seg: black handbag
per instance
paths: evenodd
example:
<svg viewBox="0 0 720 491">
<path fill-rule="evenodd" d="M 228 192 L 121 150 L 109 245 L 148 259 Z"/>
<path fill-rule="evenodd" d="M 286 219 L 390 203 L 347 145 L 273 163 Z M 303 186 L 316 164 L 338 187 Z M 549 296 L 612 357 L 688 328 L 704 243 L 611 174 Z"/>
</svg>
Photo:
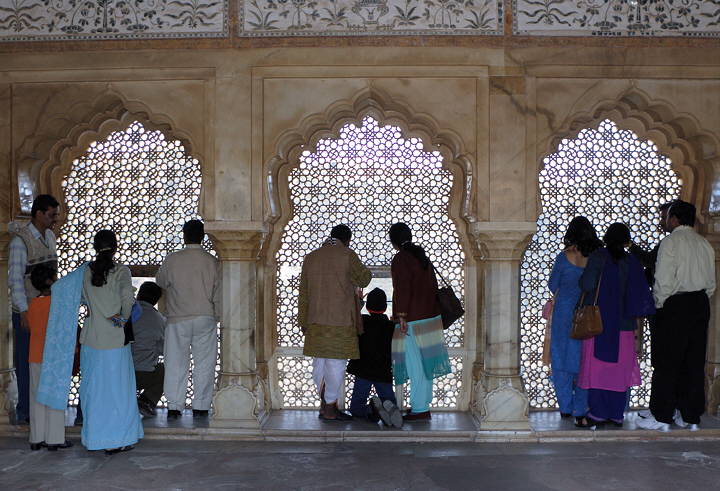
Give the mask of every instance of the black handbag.
<svg viewBox="0 0 720 491">
<path fill-rule="evenodd" d="M 465 311 L 460 300 L 457 296 L 452 288 L 442 275 L 440 275 L 433 264 L 433 269 L 436 275 L 440 277 L 444 286 L 438 288 L 437 295 L 438 302 L 440 306 L 442 321 L 444 330 L 448 329 L 451 325 L 464 315 Z"/>
</svg>

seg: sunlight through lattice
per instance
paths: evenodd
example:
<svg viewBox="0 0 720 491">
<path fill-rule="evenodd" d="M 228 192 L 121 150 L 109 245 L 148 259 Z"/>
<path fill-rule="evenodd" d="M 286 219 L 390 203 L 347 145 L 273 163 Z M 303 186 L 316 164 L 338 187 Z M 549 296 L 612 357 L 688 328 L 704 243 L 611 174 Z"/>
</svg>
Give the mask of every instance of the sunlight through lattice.
<svg viewBox="0 0 720 491">
<path fill-rule="evenodd" d="M 562 248 L 562 239 L 569 221 L 578 214 L 588 217 L 601 237 L 612 222 L 624 222 L 630 227 L 633 241 L 648 251 L 655 246 L 663 236 L 659 226 L 658 205 L 679 197 L 681 181 L 672 169 L 670 160 L 661 154 L 652 142 L 639 140 L 633 132 L 619 129 L 611 120 L 605 120 L 595 129 L 583 129 L 574 140 L 563 139 L 556 152 L 545 158 L 539 181 L 542 205 L 542 212 L 538 220 L 538 229 L 524 255 L 521 267 L 521 364 L 525 385 L 531 406 L 537 408 L 556 408 L 556 397 L 548 376 L 548 369 L 540 363 L 545 324 L 540 315 L 543 303 L 549 296 L 547 282 L 554 259 Z M 647 324 L 645 330 L 645 353 L 639 360 L 644 384 L 632 390 L 631 406 L 644 406 L 648 405 L 651 373 L 649 335 Z"/>
<path fill-rule="evenodd" d="M 347 223 L 353 231 L 352 247 L 365 264 L 373 268 L 388 268 L 394 251 L 387 237 L 389 226 L 398 220 L 408 223 L 413 231 L 415 241 L 423 245 L 436 267 L 451 284 L 461 298 L 464 294 L 464 257 L 456 227 L 447 213 L 453 181 L 453 174 L 442 166 L 442 157 L 439 151 L 426 151 L 419 138 L 405 138 L 398 127 L 382 126 L 372 117 L 365 117 L 361 126 L 349 124 L 342 127 L 337 138 L 320 140 L 315 149 L 302 152 L 299 166 L 289 173 L 289 187 L 294 213 L 283 233 L 281 246 L 277 254 L 277 340 L 281 348 L 300 348 L 304 341 L 296 319 L 299 274 L 304 256 L 322 244 L 334 224 Z M 310 385 L 302 384 L 303 389 L 291 380 L 282 380 L 283 374 L 289 374 L 288 366 L 279 366 L 281 392 L 285 395 L 285 408 L 315 400 L 314 394 L 300 394 L 299 390 L 312 390 Z M 448 347 L 462 347 L 464 342 L 464 318 L 445 332 Z M 459 381 L 452 381 L 453 387 L 459 387 Z"/>
<path fill-rule="evenodd" d="M 104 140 L 91 143 L 86 153 L 73 162 L 72 169 L 62 183 L 67 211 L 67 218 L 61 229 L 58 244 L 60 274 L 65 274 L 93 257 L 92 240 L 95 233 L 102 228 L 114 230 L 118 237 L 117 262 L 133 267 L 158 267 L 167 254 L 182 247 L 182 225 L 187 220 L 197 218 L 201 184 L 201 170 L 198 160 L 187 154 L 182 142 L 168 139 L 159 131 L 149 131 L 139 122 L 133 122 L 127 129 L 112 133 Z M 77 404 L 78 380 L 74 379 L 69 404 Z M 189 382 L 187 397 L 188 404 L 192 395 L 192 388 Z M 211 243 L 207 240 L 203 245 L 214 254 Z"/>
</svg>

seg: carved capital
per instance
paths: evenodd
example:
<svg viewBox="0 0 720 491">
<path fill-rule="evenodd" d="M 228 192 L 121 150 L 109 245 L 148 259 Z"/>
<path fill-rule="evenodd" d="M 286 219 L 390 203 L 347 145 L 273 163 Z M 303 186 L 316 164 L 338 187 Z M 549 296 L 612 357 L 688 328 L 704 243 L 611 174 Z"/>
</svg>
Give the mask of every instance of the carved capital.
<svg viewBox="0 0 720 491">
<path fill-rule="evenodd" d="M 237 221 L 212 221 L 205 224 L 205 231 L 212 239 L 221 260 L 226 261 L 254 261 L 258 260 L 267 235 L 266 227 L 261 222 Z"/>
<path fill-rule="evenodd" d="M 487 261 L 519 261 L 537 228 L 536 222 L 476 222 L 471 224 L 470 233 L 474 240 L 479 254 L 479 259 Z"/>
</svg>

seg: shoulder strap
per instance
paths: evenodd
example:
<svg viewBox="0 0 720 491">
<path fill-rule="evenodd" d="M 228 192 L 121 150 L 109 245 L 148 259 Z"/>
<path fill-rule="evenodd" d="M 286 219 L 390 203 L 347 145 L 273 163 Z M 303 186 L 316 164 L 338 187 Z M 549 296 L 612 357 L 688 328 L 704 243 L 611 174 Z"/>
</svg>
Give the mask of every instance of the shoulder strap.
<svg viewBox="0 0 720 491">
<path fill-rule="evenodd" d="M 435 267 L 434 264 L 430 263 L 435 274 L 440 277 L 440 278 L 445 287 L 450 287 L 450 285 L 446 280 L 438 271 Z"/>
</svg>

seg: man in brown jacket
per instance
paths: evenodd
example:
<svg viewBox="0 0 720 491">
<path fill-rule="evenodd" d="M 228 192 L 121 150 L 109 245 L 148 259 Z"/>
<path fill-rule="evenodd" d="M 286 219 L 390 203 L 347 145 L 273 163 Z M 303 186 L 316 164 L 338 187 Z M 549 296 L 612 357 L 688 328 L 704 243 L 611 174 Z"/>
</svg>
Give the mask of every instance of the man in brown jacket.
<svg viewBox="0 0 720 491">
<path fill-rule="evenodd" d="M 350 415 L 338 410 L 337 403 L 348 359 L 359 358 L 358 334 L 362 333 L 362 325 L 359 300 L 362 294 L 360 289 L 368 285 L 372 276 L 370 270 L 362 264 L 356 253 L 350 249 L 351 231 L 347 225 L 341 224 L 332 228 L 330 238 L 319 248 L 310 253 L 304 258 L 300 283 L 298 321 L 305 336 L 304 355 L 314 357 L 313 368 L 313 377 L 321 398 L 320 418 L 329 421 L 340 421 L 352 419 Z"/>
</svg>

